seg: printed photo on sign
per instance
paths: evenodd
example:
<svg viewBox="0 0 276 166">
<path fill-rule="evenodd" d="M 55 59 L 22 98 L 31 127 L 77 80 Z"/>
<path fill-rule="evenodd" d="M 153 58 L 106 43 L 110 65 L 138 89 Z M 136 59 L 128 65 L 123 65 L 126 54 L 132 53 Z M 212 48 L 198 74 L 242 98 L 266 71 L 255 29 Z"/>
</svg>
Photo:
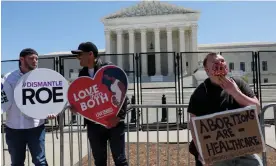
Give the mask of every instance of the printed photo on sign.
<svg viewBox="0 0 276 166">
<path fill-rule="evenodd" d="M 69 85 L 67 80 L 60 74 L 54 70 L 42 68 L 38 68 L 23 75 L 19 81 L 18 81 L 14 91 L 14 99 L 17 106 L 24 114 L 30 117 L 38 119 L 46 119 L 49 114 L 53 114 L 56 115 L 60 113 L 64 107 L 67 101 L 67 97 L 66 96 Z"/>
<path fill-rule="evenodd" d="M 112 65 L 108 65 L 99 69 L 95 74 L 94 78 L 86 77 L 81 77 L 72 82 L 68 90 L 68 100 L 70 104 L 75 108 L 78 113 L 87 119 L 100 124 L 107 127 L 109 119 L 117 115 L 125 99 L 127 93 L 128 87 L 128 81 L 126 73 L 120 68 L 116 66 Z"/>
<path fill-rule="evenodd" d="M 215 162 L 231 159 L 236 157 L 243 156 L 249 154 L 259 153 L 265 151 L 265 144 L 259 123 L 257 111 L 255 106 L 250 106 L 248 107 L 226 111 L 209 115 L 198 117 L 194 117 L 191 119 L 193 124 L 196 138 L 197 145 L 199 149 L 199 152 L 203 159 L 204 163 L 211 164 Z"/>
<path fill-rule="evenodd" d="M 1 79 L 1 113 L 3 113 L 10 109 L 11 106 L 13 102 L 13 91 L 11 86 L 8 82 L 3 79 Z"/>
</svg>

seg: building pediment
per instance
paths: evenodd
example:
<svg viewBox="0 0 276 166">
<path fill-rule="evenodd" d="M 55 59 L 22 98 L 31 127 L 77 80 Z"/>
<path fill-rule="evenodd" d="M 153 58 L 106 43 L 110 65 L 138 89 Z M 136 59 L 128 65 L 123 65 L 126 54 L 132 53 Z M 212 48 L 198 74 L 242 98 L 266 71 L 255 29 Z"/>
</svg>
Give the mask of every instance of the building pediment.
<svg viewBox="0 0 276 166">
<path fill-rule="evenodd" d="M 180 14 L 184 14 L 199 13 L 199 11 L 194 10 L 185 8 L 183 7 L 176 6 L 165 2 L 153 1 L 142 1 L 135 5 L 127 8 L 125 8 L 119 11 L 109 15 L 103 18 L 104 20 L 109 19 L 123 18 L 134 17 L 152 16 L 171 15 Z"/>
</svg>

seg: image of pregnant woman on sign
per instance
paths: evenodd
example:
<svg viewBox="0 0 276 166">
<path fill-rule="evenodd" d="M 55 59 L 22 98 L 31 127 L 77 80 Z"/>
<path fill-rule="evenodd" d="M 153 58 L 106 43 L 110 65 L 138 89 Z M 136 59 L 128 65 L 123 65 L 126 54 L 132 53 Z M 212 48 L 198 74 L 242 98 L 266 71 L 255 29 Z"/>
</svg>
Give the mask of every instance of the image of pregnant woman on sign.
<svg viewBox="0 0 276 166">
<path fill-rule="evenodd" d="M 125 94 L 127 89 L 127 82 L 125 74 L 120 70 L 116 68 L 112 68 L 105 70 L 103 74 L 103 84 L 105 84 L 112 93 L 113 95 L 111 101 L 112 99 L 112 104 L 116 107 L 120 106 L 123 101 L 124 103 L 124 95 L 122 94 Z"/>
</svg>

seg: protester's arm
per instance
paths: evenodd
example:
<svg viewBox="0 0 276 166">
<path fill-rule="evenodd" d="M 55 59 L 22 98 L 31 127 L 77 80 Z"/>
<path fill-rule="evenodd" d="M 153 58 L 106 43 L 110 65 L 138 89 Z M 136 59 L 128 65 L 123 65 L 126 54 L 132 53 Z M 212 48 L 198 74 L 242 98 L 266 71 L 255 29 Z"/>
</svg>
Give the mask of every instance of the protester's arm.
<svg viewBox="0 0 276 166">
<path fill-rule="evenodd" d="M 260 113 L 260 104 L 258 99 L 254 96 L 253 98 L 251 97 L 249 97 L 240 91 L 236 91 L 238 92 L 232 95 L 235 100 L 242 106 L 256 105 L 258 113 L 259 111 Z"/>
</svg>

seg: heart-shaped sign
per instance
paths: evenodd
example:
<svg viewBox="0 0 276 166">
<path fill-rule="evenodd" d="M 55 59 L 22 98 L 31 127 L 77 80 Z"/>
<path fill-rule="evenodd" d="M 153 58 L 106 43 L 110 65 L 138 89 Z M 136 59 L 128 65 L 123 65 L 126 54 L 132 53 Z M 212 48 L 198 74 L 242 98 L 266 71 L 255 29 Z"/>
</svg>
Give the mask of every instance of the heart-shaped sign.
<svg viewBox="0 0 276 166">
<path fill-rule="evenodd" d="M 102 125 L 108 128 L 109 126 L 109 119 L 115 117 L 119 112 L 125 99 L 127 93 L 128 87 L 128 79 L 126 73 L 120 68 L 114 65 L 106 65 L 101 68 L 95 73 L 94 78 L 86 77 L 81 77 L 73 81 L 69 87 L 68 92 L 68 100 L 71 106 L 75 108 L 77 112 L 85 118 L 94 122 Z"/>
</svg>

